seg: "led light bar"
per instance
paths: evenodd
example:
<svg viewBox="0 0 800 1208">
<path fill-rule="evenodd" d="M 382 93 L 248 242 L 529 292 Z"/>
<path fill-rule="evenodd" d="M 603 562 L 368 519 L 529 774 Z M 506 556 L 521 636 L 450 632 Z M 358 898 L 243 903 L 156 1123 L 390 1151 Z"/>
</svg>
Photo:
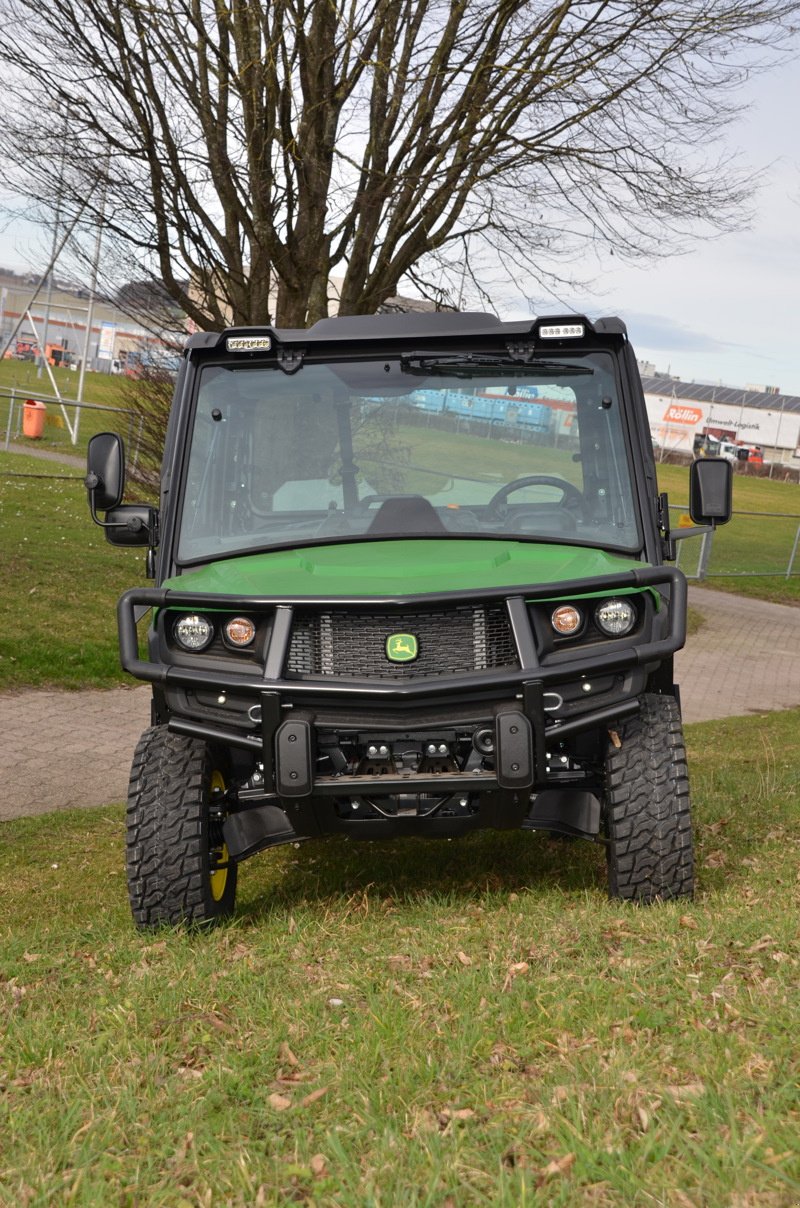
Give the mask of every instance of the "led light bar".
<svg viewBox="0 0 800 1208">
<path fill-rule="evenodd" d="M 543 339 L 553 339 L 580 338 L 584 336 L 585 330 L 583 324 L 578 323 L 576 324 L 552 325 L 541 326 L 538 330 L 539 337 Z"/>
<path fill-rule="evenodd" d="M 267 336 L 240 336 L 226 338 L 226 348 L 228 352 L 242 352 L 267 351 L 271 349 L 272 345 L 271 337 Z"/>
</svg>

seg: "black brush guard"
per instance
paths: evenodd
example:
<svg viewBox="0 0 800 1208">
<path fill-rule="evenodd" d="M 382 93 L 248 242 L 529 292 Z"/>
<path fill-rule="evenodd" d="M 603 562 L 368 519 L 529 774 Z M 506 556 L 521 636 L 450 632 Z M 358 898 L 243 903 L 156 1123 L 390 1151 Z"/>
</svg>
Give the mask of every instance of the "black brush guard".
<svg viewBox="0 0 800 1208">
<path fill-rule="evenodd" d="M 637 710 L 637 697 L 546 726 L 543 696 L 549 687 L 571 678 L 657 665 L 684 645 L 687 591 L 684 576 L 677 568 L 644 566 L 598 578 L 430 595 L 383 597 L 243 597 L 165 589 L 132 589 L 122 596 L 117 607 L 122 667 L 137 678 L 155 685 L 247 694 L 260 709 L 260 720 L 254 720 L 252 731 L 216 725 L 188 717 L 171 716 L 167 722 L 171 730 L 252 752 L 264 765 L 263 796 L 282 799 L 343 796 L 355 793 L 482 793 L 528 789 L 544 764 L 545 737 L 562 737 L 609 724 Z M 414 608 L 439 604 L 482 603 L 504 601 L 517 651 L 518 667 L 456 674 L 418 681 L 290 679 L 284 676 L 295 608 Z M 378 703 L 407 708 L 409 727 L 414 727 L 413 706 L 431 705 L 445 698 L 469 699 L 470 694 L 478 700 L 515 702 L 494 712 L 501 736 L 496 771 L 390 776 L 315 775 L 314 704 L 328 706 Z M 193 668 L 139 658 L 136 622 L 149 608 L 227 611 L 274 610 L 274 620 L 261 674 L 246 674 L 202 665 Z M 662 604 L 668 596 L 668 633 L 660 638 L 618 647 L 613 638 L 594 647 L 576 647 L 543 664 L 539 658 L 528 613 L 529 602 L 610 593 L 623 589 L 661 589 Z M 284 706 L 291 703 L 296 711 L 290 721 L 284 721 Z"/>
</svg>

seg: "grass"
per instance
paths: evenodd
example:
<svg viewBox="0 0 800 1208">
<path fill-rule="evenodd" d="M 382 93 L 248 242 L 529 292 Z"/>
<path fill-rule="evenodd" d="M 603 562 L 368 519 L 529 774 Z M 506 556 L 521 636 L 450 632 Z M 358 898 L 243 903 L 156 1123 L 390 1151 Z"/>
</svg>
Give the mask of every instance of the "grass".
<svg viewBox="0 0 800 1208">
<path fill-rule="evenodd" d="M 53 397 L 51 382 L 45 370 L 40 377 L 35 363 L 8 359 L 0 362 L 0 390 L 4 394 L 13 389 L 20 395 L 35 397 Z M 115 407 L 123 394 L 123 377 L 88 371 L 84 380 L 84 402 Z M 54 378 L 63 397 L 71 399 L 75 398 L 79 380 L 79 374 L 68 369 L 53 368 Z"/>
<path fill-rule="evenodd" d="M 67 425 L 46 373 L 38 377 L 36 364 L 13 360 L 0 361 L 0 422 L 3 440 L 6 433 L 9 409 L 9 393 L 13 390 L 16 396 L 13 431 L 21 430 L 21 413 L 18 409 L 29 397 L 44 402 L 48 409 L 43 436 L 34 442 L 20 435 L 20 442 L 62 453 L 84 457 L 88 440 L 94 433 L 111 429 L 120 431 L 130 444 L 130 419 L 114 411 L 95 410 L 94 406 L 128 410 L 129 405 L 125 390 L 130 384 L 128 379 L 100 373 L 87 373 L 84 383 L 83 402 L 95 405 L 83 408 L 80 413 L 77 444 L 73 445 Z M 52 369 L 63 398 L 73 401 L 78 387 L 78 374 L 67 369 Z M 75 408 L 70 406 L 66 408 L 71 424 L 75 422 Z"/>
<path fill-rule="evenodd" d="M 451 475 L 441 467 L 477 479 L 496 480 L 492 491 L 514 478 L 537 473 L 556 475 L 580 485 L 582 478 L 580 467 L 573 461 L 571 449 L 505 440 L 501 439 L 497 431 L 478 435 L 452 428 L 438 428 L 430 424 L 419 423 L 414 425 L 400 424 L 395 435 L 398 447 L 406 451 L 410 463 L 423 469 L 419 472 L 410 471 L 403 474 L 402 489 L 432 494 L 444 488 Z M 357 449 L 356 454 L 376 479 L 370 460 Z"/>
<path fill-rule="evenodd" d="M 107 543 L 100 529 L 91 524 L 80 470 L 20 455 L 0 453 L 0 547 L 3 551 L 4 590 L 0 596 L 0 689 L 49 685 L 74 688 L 110 685 L 129 681 L 119 666 L 115 612 L 115 600 L 126 589 L 144 581 L 144 553 L 140 550 L 114 548 Z"/>
<path fill-rule="evenodd" d="M 705 585 L 713 588 L 779 603 L 800 604 L 800 550 L 796 558 L 792 577 L 786 580 L 785 573 L 800 521 L 800 485 L 734 474 L 733 487 L 734 519 L 714 533 L 709 577 Z M 683 467 L 658 465 L 658 473 L 660 489 L 668 491 L 672 502 L 682 504 L 688 503 L 688 470 Z M 695 572 L 699 555 L 699 540 L 692 538 L 681 544 L 679 564 L 688 575 Z M 672 524 L 677 525 L 678 512 L 672 511 Z M 750 512 L 767 513 L 760 516 L 743 515 Z M 772 573 L 752 574 L 759 570 Z"/>
<path fill-rule="evenodd" d="M 243 867 L 238 918 L 211 932 L 136 933 L 129 920 L 122 867 L 123 816 L 115 807 L 2 824 L 0 956 L 0 1203 L 29 1205 L 372 1205 L 677 1205 L 786 1206 L 800 1201 L 797 1020 L 800 953 L 796 924 L 798 903 L 800 713 L 689 726 L 700 887 L 695 901 L 640 909 L 606 900 L 602 850 L 530 835 L 489 833 L 457 842 L 315 843 L 259 856 Z"/>
</svg>

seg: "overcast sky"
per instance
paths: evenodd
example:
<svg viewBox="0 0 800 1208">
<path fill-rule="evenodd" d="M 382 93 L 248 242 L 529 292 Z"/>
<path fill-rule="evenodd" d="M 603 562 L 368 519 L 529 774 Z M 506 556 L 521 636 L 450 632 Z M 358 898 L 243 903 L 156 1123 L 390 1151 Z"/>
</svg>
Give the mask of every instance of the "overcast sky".
<svg viewBox="0 0 800 1208">
<path fill-rule="evenodd" d="M 685 380 L 708 381 L 743 387 L 749 384 L 778 386 L 784 393 L 800 396 L 800 64 L 788 63 L 754 79 L 742 99 L 753 106 L 727 134 L 726 144 L 764 177 L 756 199 L 756 216 L 750 230 L 699 243 L 688 253 L 635 268 L 620 267 L 612 257 L 602 264 L 593 290 L 567 300 L 572 308 L 596 316 L 615 313 L 625 319 L 638 356 Z M 0 267 L 41 272 L 46 266 L 49 238 L 21 220 L 0 222 Z M 509 296 L 497 305 L 502 318 L 516 318 L 531 312 L 524 299 Z M 560 300 L 547 299 L 531 284 L 530 294 L 536 293 L 539 313 L 561 309 Z"/>
<path fill-rule="evenodd" d="M 603 266 L 593 293 L 568 300 L 591 317 L 616 313 L 625 320 L 638 356 L 681 378 L 740 386 L 750 384 L 778 386 L 786 394 L 800 395 L 800 63 L 788 63 L 752 80 L 743 101 L 752 100 L 752 107 L 727 133 L 726 144 L 764 177 L 756 199 L 756 216 L 750 230 L 699 243 L 686 254 L 634 268 L 619 267 L 611 257 Z"/>
</svg>

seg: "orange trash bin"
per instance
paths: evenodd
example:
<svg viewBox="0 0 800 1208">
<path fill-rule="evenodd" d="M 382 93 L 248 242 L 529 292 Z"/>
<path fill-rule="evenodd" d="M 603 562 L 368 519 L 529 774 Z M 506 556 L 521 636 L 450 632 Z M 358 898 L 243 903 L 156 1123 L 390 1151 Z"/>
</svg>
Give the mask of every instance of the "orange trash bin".
<svg viewBox="0 0 800 1208">
<path fill-rule="evenodd" d="M 42 437 L 45 424 L 46 406 L 41 402 L 28 399 L 23 406 L 23 435 L 28 438 L 37 439 Z"/>
</svg>

